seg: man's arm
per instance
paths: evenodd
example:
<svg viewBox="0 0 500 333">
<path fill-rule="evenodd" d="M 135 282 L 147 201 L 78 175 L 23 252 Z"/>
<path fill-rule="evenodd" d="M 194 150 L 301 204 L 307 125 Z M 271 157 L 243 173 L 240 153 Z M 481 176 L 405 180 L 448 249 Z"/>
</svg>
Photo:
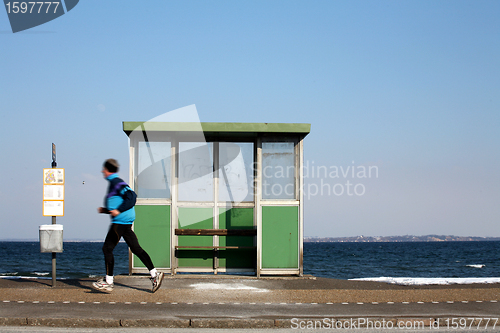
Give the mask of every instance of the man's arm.
<svg viewBox="0 0 500 333">
<path fill-rule="evenodd" d="M 116 210 L 118 209 L 110 210 L 106 209 L 108 208 L 103 207 L 99 207 L 98 210 L 99 213 L 108 214 L 112 215 L 114 217 L 120 214 L 120 211 Z"/>
<path fill-rule="evenodd" d="M 136 201 L 136 197 L 137 197 L 134 191 L 128 186 L 124 186 L 121 191 L 120 194 L 123 199 L 123 201 L 121 205 L 117 208 L 114 211 L 118 211 L 116 215 L 114 215 L 114 212 L 110 211 L 111 215 L 115 216 L 122 212 L 126 211 L 130 209 L 135 205 Z"/>
<path fill-rule="evenodd" d="M 107 208 L 103 207 L 99 207 L 98 209 L 98 213 L 106 214 L 110 214 L 110 212 Z"/>
</svg>

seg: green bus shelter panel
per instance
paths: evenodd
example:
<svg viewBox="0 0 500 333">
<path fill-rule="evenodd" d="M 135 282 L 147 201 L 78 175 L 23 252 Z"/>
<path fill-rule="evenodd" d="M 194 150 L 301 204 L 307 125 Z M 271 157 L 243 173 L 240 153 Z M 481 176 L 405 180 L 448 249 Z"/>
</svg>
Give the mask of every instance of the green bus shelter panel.
<svg viewBox="0 0 500 333">
<path fill-rule="evenodd" d="M 219 263 L 219 267 L 229 269 L 246 269 L 251 270 L 255 269 L 256 265 L 256 250 L 246 249 L 221 249 L 218 253 Z"/>
<path fill-rule="evenodd" d="M 213 229 L 213 208 L 202 208 L 180 207 L 178 215 L 178 229 Z M 178 267 L 213 267 L 213 250 L 198 249 L 192 248 L 194 249 L 177 249 Z M 213 236 L 184 236 L 178 236 L 178 246 L 213 246 Z"/>
<path fill-rule="evenodd" d="M 170 206 L 161 205 L 135 205 L 136 215 L 136 219 L 134 223 L 134 230 L 141 246 L 150 256 L 156 268 L 170 268 Z M 135 254 L 133 257 L 133 267 L 146 267 Z"/>
<path fill-rule="evenodd" d="M 228 210 L 221 208 L 219 211 L 219 229 L 254 229 L 254 208 L 233 208 Z M 245 268 L 254 269 L 256 264 L 256 250 L 248 249 L 221 249 L 219 252 L 219 267 L 232 268 Z M 241 246 L 250 247 L 255 246 L 254 241 L 255 236 L 219 236 L 219 246 Z"/>
<path fill-rule="evenodd" d="M 200 123 L 196 122 L 123 122 L 123 131 L 130 136 L 133 131 L 139 132 L 146 131 L 151 133 L 158 132 L 162 132 L 166 133 L 173 132 L 177 133 L 188 132 L 198 132 L 202 131 L 207 136 L 215 135 L 218 137 L 226 137 L 230 136 L 237 137 L 241 137 L 250 135 L 254 137 L 265 134 L 280 134 L 284 135 L 297 134 L 305 136 L 310 132 L 311 125 L 302 123 L 297 124 L 291 123 L 216 123 L 204 122 Z"/>
<path fill-rule="evenodd" d="M 226 229 L 239 230 L 254 229 L 254 217 L 253 208 L 234 208 L 227 210 L 221 208 L 219 211 L 219 229 Z M 219 246 L 254 246 L 254 236 L 219 236 Z"/>
<path fill-rule="evenodd" d="M 299 206 L 262 206 L 262 268 L 271 268 L 275 269 L 284 268 L 298 268 L 299 244 L 299 236 L 298 238 L 299 227 L 298 214 Z"/>
<path fill-rule="evenodd" d="M 178 267 L 187 268 L 185 267 L 204 268 L 208 267 L 212 269 L 213 263 L 214 251 L 205 249 L 177 249 Z"/>
</svg>

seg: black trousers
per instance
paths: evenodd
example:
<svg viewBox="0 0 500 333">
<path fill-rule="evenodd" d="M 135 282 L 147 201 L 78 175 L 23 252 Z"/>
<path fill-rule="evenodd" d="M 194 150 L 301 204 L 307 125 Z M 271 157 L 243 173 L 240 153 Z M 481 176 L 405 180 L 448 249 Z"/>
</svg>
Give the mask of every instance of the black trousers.
<svg viewBox="0 0 500 333">
<path fill-rule="evenodd" d="M 128 224 L 111 224 L 102 249 L 105 257 L 106 275 L 113 276 L 114 264 L 114 258 L 113 251 L 122 236 L 133 254 L 135 254 L 149 270 L 153 270 L 154 266 L 150 257 L 145 250 L 142 249 L 135 234 L 132 229 L 132 225 Z"/>
</svg>

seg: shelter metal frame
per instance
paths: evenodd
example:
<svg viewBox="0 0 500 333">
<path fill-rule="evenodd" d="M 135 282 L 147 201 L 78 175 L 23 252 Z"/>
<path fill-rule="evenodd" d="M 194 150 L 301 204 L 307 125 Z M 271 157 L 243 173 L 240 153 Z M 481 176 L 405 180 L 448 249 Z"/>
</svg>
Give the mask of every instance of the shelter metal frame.
<svg viewBox="0 0 500 333">
<path fill-rule="evenodd" d="M 203 272 L 216 274 L 220 272 L 254 272 L 257 276 L 264 275 L 303 275 L 303 258 L 304 184 L 303 176 L 304 154 L 303 140 L 310 130 L 310 124 L 284 124 L 268 123 L 264 124 L 256 123 L 247 124 L 235 123 L 161 123 L 123 122 L 123 129 L 130 138 L 130 160 L 129 183 L 133 189 L 137 191 L 138 168 L 138 148 L 139 142 L 170 142 L 170 198 L 138 198 L 137 206 L 170 206 L 170 250 L 169 267 L 156 267 L 162 271 L 172 274 L 183 272 Z M 214 267 L 180 267 L 175 249 L 178 244 L 178 238 L 175 234 L 175 229 L 179 228 L 179 209 L 183 207 L 206 208 L 213 208 L 213 229 L 219 229 L 219 208 L 223 207 L 240 208 L 253 208 L 253 224 L 257 231 L 257 235 L 254 240 L 256 250 L 255 267 L 247 269 L 218 267 L 217 251 L 214 252 Z M 262 207 L 298 207 L 298 267 L 292 268 L 265 268 L 262 264 L 263 232 Z M 205 142 L 213 144 L 212 154 L 213 168 L 213 198 L 209 201 L 179 201 L 179 143 L 184 142 L 200 142 L 199 127 L 201 127 Z M 254 187 L 253 200 L 236 203 L 219 200 L 219 159 L 220 155 L 219 146 L 220 142 L 253 143 L 253 162 L 255 167 L 253 177 Z M 270 142 L 293 142 L 294 152 L 294 199 L 266 199 L 262 197 L 263 171 L 263 143 Z M 147 273 L 147 269 L 143 267 L 135 267 L 134 262 L 134 256 L 129 251 L 129 273 Z M 219 236 L 213 236 L 213 246 L 219 246 Z"/>
</svg>

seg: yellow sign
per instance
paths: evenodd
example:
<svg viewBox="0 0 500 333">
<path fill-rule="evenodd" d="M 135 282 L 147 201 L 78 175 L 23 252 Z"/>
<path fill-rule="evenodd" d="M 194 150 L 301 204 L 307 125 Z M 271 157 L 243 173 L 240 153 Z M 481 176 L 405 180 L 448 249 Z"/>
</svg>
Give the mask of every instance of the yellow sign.
<svg viewBox="0 0 500 333">
<path fill-rule="evenodd" d="M 65 175 L 64 168 L 43 168 L 43 216 L 64 216 L 64 192 Z"/>
<path fill-rule="evenodd" d="M 43 216 L 64 216 L 64 201 L 43 201 Z"/>
<path fill-rule="evenodd" d="M 43 181 L 44 185 L 63 185 L 64 183 L 64 168 L 46 168 L 42 170 L 44 174 Z"/>
</svg>

